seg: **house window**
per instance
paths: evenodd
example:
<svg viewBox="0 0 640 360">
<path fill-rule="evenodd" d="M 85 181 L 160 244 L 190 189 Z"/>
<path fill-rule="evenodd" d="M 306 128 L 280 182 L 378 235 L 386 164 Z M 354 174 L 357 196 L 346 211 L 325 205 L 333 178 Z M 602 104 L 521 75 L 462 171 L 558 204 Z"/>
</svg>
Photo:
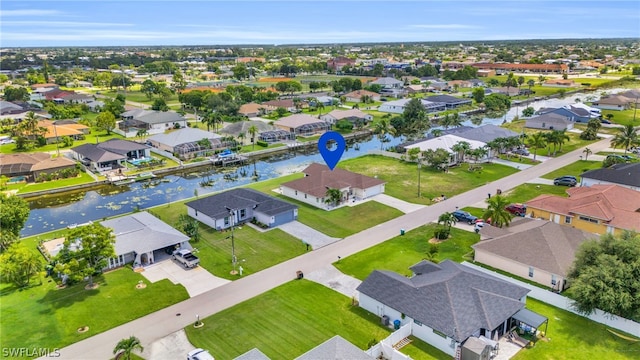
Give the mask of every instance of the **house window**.
<svg viewBox="0 0 640 360">
<path fill-rule="evenodd" d="M 246 209 L 241 209 L 240 212 L 240 217 L 241 219 L 245 217 L 246 215 Z"/>
<path fill-rule="evenodd" d="M 543 122 L 542 125 L 543 129 L 544 128 L 546 127 L 546 123 Z"/>
<path fill-rule="evenodd" d="M 571 224 L 571 217 L 567 216 L 565 216 L 565 223 L 567 224 Z"/>
<path fill-rule="evenodd" d="M 198 212 L 196 209 L 195 211 L 195 215 L 197 218 L 198 214 Z"/>
<path fill-rule="evenodd" d="M 534 269 L 533 267 L 529 267 L 529 277 L 533 277 L 534 275 Z"/>
<path fill-rule="evenodd" d="M 554 274 L 553 273 L 551 279 L 551 283 L 554 287 L 557 283 L 557 276 Z"/>
<path fill-rule="evenodd" d="M 225 217 L 224 220 L 224 224 L 225 226 L 229 226 L 230 222 L 230 217 Z"/>
<path fill-rule="evenodd" d="M 433 333 L 435 333 L 435 334 L 440 336 L 444 338 L 447 338 L 447 335 L 441 332 L 434 329 L 433 328 Z"/>
<path fill-rule="evenodd" d="M 307 199 L 307 194 L 305 192 L 304 198 Z"/>
<path fill-rule="evenodd" d="M 295 191 L 295 195 L 297 196 L 298 195 L 298 191 L 296 189 Z"/>
<path fill-rule="evenodd" d="M 600 222 L 596 219 L 594 219 L 589 217 L 583 216 L 579 216 L 579 219 L 585 221 L 597 224 Z"/>
</svg>

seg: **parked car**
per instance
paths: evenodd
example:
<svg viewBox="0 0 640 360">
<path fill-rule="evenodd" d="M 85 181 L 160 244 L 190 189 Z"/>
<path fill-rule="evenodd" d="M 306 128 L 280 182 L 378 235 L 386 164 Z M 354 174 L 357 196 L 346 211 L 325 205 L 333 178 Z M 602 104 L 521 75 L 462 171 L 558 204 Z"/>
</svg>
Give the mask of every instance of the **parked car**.
<svg viewBox="0 0 640 360">
<path fill-rule="evenodd" d="M 453 212 L 454 217 L 459 221 L 468 223 L 470 225 L 474 224 L 478 218 L 477 217 L 472 215 L 468 212 L 459 210 L 457 210 Z"/>
<path fill-rule="evenodd" d="M 10 138 L 4 138 L 6 139 L 1 139 L 0 141 L 0 145 L 8 144 L 12 143 L 16 143 L 14 142 L 16 141 Z"/>
<path fill-rule="evenodd" d="M 512 153 L 515 154 L 526 156 L 529 156 L 530 154 L 530 152 L 525 148 L 519 148 L 514 150 L 513 149 Z"/>
<path fill-rule="evenodd" d="M 198 266 L 200 259 L 196 256 L 188 249 L 181 249 L 173 252 L 172 258 L 182 264 L 186 268 L 192 268 Z"/>
<path fill-rule="evenodd" d="M 526 214 L 526 205 L 518 203 L 514 203 L 505 207 L 506 210 L 511 213 L 517 216 L 520 216 L 524 217 Z"/>
<path fill-rule="evenodd" d="M 577 180 L 576 177 L 572 176 L 563 176 L 554 179 L 554 185 L 574 186 L 578 185 L 577 184 Z"/>
<path fill-rule="evenodd" d="M 612 124 L 612 122 L 608 120 L 604 119 L 601 119 L 601 123 L 604 124 Z"/>
<path fill-rule="evenodd" d="M 202 348 L 198 348 L 191 351 L 187 354 L 187 360 L 215 360 L 213 356 L 210 354 L 208 350 L 200 349 Z"/>
</svg>

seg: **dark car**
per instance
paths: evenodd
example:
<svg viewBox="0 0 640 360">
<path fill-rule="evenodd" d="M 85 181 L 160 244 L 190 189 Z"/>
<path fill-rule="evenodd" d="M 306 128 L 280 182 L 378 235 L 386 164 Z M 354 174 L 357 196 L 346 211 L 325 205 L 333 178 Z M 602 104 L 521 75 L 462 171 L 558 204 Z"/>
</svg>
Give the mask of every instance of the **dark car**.
<svg viewBox="0 0 640 360">
<path fill-rule="evenodd" d="M 612 122 L 608 120 L 604 119 L 601 119 L 601 123 L 604 124 L 612 124 Z"/>
<path fill-rule="evenodd" d="M 530 154 L 530 152 L 525 148 L 519 148 L 514 150 L 513 149 L 512 153 L 515 154 L 526 156 L 529 156 Z"/>
<path fill-rule="evenodd" d="M 573 176 L 563 176 L 554 179 L 554 185 L 574 186 L 578 185 L 577 184 L 577 178 Z"/>
<path fill-rule="evenodd" d="M 474 216 L 467 212 L 459 210 L 457 210 L 453 212 L 454 218 L 455 216 L 457 220 L 462 222 L 466 222 L 471 225 L 475 223 L 478 218 Z"/>
<path fill-rule="evenodd" d="M 518 216 L 523 216 L 523 218 L 526 214 L 526 205 L 517 203 L 513 203 L 505 207 L 506 210 L 511 213 Z"/>
</svg>

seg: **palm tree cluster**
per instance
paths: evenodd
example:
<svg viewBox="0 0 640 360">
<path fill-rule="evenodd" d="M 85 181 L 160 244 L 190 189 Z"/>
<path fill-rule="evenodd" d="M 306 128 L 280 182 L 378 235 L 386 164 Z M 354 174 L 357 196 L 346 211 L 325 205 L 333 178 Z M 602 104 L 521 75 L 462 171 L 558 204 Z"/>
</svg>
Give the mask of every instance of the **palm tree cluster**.
<svg viewBox="0 0 640 360">
<path fill-rule="evenodd" d="M 438 120 L 438 124 L 446 129 L 450 127 L 461 127 L 463 122 L 462 118 L 460 117 L 458 112 L 451 114 L 446 113 L 443 117 Z"/>
<path fill-rule="evenodd" d="M 544 133 L 544 137 L 547 144 L 553 145 L 553 155 L 555 156 L 557 151 L 562 151 L 562 146 L 566 141 L 570 140 L 570 139 L 566 132 L 566 128 L 562 130 L 554 130 L 550 132 Z M 548 156 L 551 152 L 551 148 L 549 150 Z"/>
<path fill-rule="evenodd" d="M 521 145 L 521 139 L 516 136 L 511 137 L 500 137 L 493 140 L 487 143 L 487 147 L 495 153 L 503 153 L 509 150 Z"/>
<path fill-rule="evenodd" d="M 636 146 L 640 146 L 640 136 L 638 133 L 638 129 L 634 128 L 630 123 L 622 128 L 620 128 L 618 134 L 615 135 L 610 144 L 615 148 L 619 147 L 624 149 L 625 155 L 629 149 Z"/>
</svg>

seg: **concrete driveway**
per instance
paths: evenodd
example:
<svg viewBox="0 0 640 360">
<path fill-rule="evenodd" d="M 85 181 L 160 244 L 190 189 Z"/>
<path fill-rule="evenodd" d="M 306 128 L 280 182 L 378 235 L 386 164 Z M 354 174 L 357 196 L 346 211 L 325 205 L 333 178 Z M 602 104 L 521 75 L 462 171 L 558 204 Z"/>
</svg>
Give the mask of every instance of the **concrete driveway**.
<svg viewBox="0 0 640 360">
<path fill-rule="evenodd" d="M 159 360 L 166 360 L 185 359 L 188 352 L 195 349 L 195 348 L 189 341 L 184 330 L 180 330 L 167 336 L 155 341 L 148 346 L 145 346 L 142 356 L 146 359 Z"/>
<path fill-rule="evenodd" d="M 278 226 L 278 228 L 310 245 L 312 249 L 316 249 L 330 244 L 336 242 L 340 240 L 340 238 L 336 238 L 330 237 L 312 228 L 297 221 L 294 221 Z"/>
<path fill-rule="evenodd" d="M 397 209 L 401 211 L 406 214 L 415 211 L 419 210 L 425 207 L 425 205 L 410 203 L 385 194 L 378 194 L 367 200 L 372 200 Z M 354 205 L 360 204 L 362 202 L 356 202 Z"/>
<path fill-rule="evenodd" d="M 330 264 L 324 267 L 311 272 L 305 275 L 305 279 L 313 281 L 339 292 L 346 296 L 358 299 L 358 293 L 355 289 L 362 283 L 359 279 L 346 275 Z"/>
<path fill-rule="evenodd" d="M 190 297 L 193 297 L 230 282 L 230 280 L 219 278 L 210 273 L 205 269 L 200 266 L 188 270 L 171 259 L 167 259 L 147 267 L 141 274 L 146 278 L 153 283 L 163 279 L 169 279 L 172 283 L 184 285 Z"/>
</svg>

